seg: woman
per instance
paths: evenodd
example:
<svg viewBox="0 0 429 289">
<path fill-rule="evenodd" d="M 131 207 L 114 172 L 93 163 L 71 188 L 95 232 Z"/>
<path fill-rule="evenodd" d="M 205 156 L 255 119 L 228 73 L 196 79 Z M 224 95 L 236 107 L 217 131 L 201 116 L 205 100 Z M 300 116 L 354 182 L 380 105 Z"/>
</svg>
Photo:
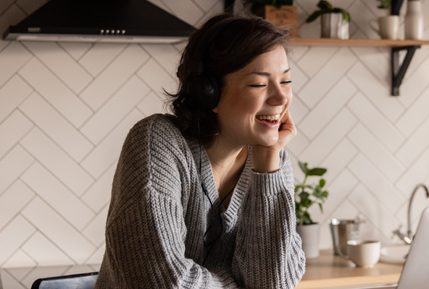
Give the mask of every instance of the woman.
<svg viewBox="0 0 429 289">
<path fill-rule="evenodd" d="M 295 224 L 292 170 L 284 145 L 296 132 L 289 110 L 292 98 L 290 70 L 283 44 L 287 34 L 262 20 L 220 15 L 211 19 L 191 37 L 182 57 L 178 70 L 180 86 L 177 94 L 171 95 L 174 115 L 154 115 L 142 120 L 131 129 L 124 144 L 114 180 L 111 203 L 106 228 L 106 250 L 96 288 L 294 288 L 303 275 L 305 262 Z"/>
</svg>

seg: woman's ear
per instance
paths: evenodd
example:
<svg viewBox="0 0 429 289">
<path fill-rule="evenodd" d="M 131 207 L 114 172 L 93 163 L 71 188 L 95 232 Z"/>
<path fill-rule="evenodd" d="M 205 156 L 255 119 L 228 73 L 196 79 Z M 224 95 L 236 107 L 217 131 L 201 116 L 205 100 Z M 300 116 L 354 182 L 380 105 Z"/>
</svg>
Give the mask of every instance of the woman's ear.
<svg viewBox="0 0 429 289">
<path fill-rule="evenodd" d="M 213 112 L 217 114 L 218 112 L 218 105 L 215 105 L 217 106 L 213 108 L 212 111 Z"/>
</svg>

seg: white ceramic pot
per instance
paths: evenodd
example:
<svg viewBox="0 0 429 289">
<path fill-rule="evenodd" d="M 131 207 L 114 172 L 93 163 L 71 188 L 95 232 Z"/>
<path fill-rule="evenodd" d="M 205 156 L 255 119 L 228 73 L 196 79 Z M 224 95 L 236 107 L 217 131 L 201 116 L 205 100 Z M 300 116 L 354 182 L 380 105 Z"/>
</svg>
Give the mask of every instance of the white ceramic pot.
<svg viewBox="0 0 429 289">
<path fill-rule="evenodd" d="M 325 13 L 327 14 L 322 14 L 321 19 L 321 38 L 328 38 L 349 39 L 349 23 L 346 21 L 344 21 L 341 13 Z"/>
<path fill-rule="evenodd" d="M 305 225 L 297 225 L 297 231 L 300 236 L 302 240 L 302 245 L 306 258 L 314 258 L 319 256 L 319 243 L 320 229 L 320 225 L 316 223 L 317 224 Z"/>
<path fill-rule="evenodd" d="M 381 38 L 386 39 L 392 39 L 394 40 L 399 38 L 400 16 L 396 15 L 386 15 L 388 16 L 379 17 L 377 20 L 378 27 L 377 29 L 374 25 L 373 27 L 374 22 L 370 23 L 373 30 L 379 34 Z"/>
</svg>

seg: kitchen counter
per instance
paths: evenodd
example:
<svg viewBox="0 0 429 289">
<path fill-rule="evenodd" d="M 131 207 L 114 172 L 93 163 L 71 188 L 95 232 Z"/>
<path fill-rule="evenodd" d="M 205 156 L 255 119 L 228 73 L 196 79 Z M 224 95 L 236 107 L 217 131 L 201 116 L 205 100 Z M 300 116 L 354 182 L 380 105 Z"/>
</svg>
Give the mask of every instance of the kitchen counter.
<svg viewBox="0 0 429 289">
<path fill-rule="evenodd" d="M 360 268 L 356 267 L 349 261 L 337 256 L 334 256 L 332 250 L 322 250 L 319 258 L 307 259 L 306 273 L 296 289 L 349 288 L 355 288 L 385 284 L 397 283 L 403 265 L 379 263 L 374 268 Z M 3 280 L 3 289 L 30 288 L 35 279 L 42 277 L 81 273 L 87 272 L 98 271 L 99 265 L 78 265 L 73 266 L 44 266 L 28 268 L 0 268 L 0 280 Z"/>
<path fill-rule="evenodd" d="M 311 289 L 316 288 L 320 289 L 325 288 L 355 288 L 388 284 L 397 284 L 402 269 L 402 265 L 382 263 L 380 262 L 372 268 L 367 268 L 355 267 L 352 262 L 338 256 L 335 256 L 331 250 L 322 250 L 319 258 L 307 259 L 306 272 L 298 285 L 297 289 Z"/>
</svg>

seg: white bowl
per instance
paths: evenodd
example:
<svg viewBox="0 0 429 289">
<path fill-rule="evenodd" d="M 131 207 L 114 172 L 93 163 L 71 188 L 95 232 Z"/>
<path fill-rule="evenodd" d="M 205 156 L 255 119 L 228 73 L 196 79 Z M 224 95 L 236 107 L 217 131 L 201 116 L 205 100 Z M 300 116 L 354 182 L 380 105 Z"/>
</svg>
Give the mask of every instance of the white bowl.
<svg viewBox="0 0 429 289">
<path fill-rule="evenodd" d="M 399 264 L 403 264 L 405 261 L 409 251 L 410 247 L 410 245 L 402 244 L 392 244 L 390 245 L 383 245 L 381 249 L 381 252 L 380 261 L 386 263 Z"/>
</svg>

